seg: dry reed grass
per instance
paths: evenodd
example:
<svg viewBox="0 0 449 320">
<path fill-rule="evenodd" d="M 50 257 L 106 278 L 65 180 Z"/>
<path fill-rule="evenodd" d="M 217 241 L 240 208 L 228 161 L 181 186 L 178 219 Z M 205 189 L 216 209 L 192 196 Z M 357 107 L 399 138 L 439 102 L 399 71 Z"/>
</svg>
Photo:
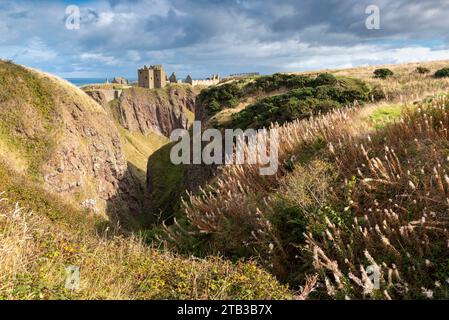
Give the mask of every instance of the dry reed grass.
<svg viewBox="0 0 449 320">
<path fill-rule="evenodd" d="M 0 198 L 0 299 L 7 299 L 289 299 L 293 297 L 286 287 L 279 285 L 274 278 L 251 262 L 241 262 L 233 264 L 217 257 L 213 257 L 206 259 L 182 258 L 165 251 L 147 247 L 136 236 L 126 237 L 109 228 L 101 234 L 90 229 L 80 229 L 53 223 L 45 217 L 26 210 L 12 203 L 1 193 Z M 66 267 L 71 265 L 80 267 L 80 286 L 78 290 L 65 289 Z"/>
<path fill-rule="evenodd" d="M 406 65 L 396 78 L 383 83 L 385 91 L 400 92 L 396 97 L 390 96 L 391 101 L 403 101 L 405 112 L 401 119 L 380 129 L 374 128 L 366 119 L 378 106 L 338 110 L 328 115 L 270 128 L 279 130 L 279 161 L 281 168 L 275 176 L 259 176 L 258 165 L 249 165 L 224 167 L 217 181 L 197 194 L 190 194 L 188 201 L 184 201 L 184 210 L 190 223 L 199 234 L 207 235 L 212 252 L 220 252 L 229 255 L 242 254 L 256 257 L 277 275 L 288 278 L 295 268 L 308 269 L 295 277 L 304 280 L 307 272 L 320 272 L 320 284 L 327 288 L 325 296 L 336 298 L 381 298 L 385 299 L 443 297 L 448 297 L 449 266 L 448 245 L 449 164 L 448 159 L 449 98 L 442 94 L 417 104 L 410 103 L 432 92 L 448 91 L 448 82 L 409 75 L 414 79 L 410 83 L 408 73 L 417 66 Z M 302 243 L 285 243 L 289 235 L 283 234 L 285 225 L 275 224 L 282 212 L 276 205 L 276 195 L 287 197 L 291 190 L 298 192 L 290 197 L 307 224 Z M 380 269 L 380 289 L 372 289 L 366 269 L 370 264 Z M 332 168 L 331 178 L 316 163 L 313 158 Z M 174 240 L 182 234 L 174 227 L 167 230 Z M 305 206 L 305 196 L 313 199 L 314 207 Z"/>
</svg>

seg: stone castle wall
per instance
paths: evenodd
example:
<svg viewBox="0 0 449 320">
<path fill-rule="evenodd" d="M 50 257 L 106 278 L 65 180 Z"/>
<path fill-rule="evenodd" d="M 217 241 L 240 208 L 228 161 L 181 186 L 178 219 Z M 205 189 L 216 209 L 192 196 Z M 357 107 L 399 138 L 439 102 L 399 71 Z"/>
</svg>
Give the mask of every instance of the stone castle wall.
<svg viewBox="0 0 449 320">
<path fill-rule="evenodd" d="M 105 97 L 106 101 L 109 102 L 115 99 L 119 99 L 122 93 L 122 90 L 112 89 L 96 89 L 95 91 L 101 92 Z"/>
<path fill-rule="evenodd" d="M 192 80 L 192 81 L 191 85 L 194 86 L 201 85 L 206 86 L 210 86 L 218 84 L 221 81 L 217 79 L 215 80 Z"/>
</svg>

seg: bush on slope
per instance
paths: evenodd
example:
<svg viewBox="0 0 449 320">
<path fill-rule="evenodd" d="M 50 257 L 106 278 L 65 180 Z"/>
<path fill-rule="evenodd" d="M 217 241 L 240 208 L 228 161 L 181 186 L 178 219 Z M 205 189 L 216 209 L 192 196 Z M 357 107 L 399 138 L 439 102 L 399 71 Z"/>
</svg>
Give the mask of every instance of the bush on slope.
<svg viewBox="0 0 449 320">
<path fill-rule="evenodd" d="M 270 270 L 293 285 L 301 283 L 307 274 L 318 272 L 324 289 L 318 295 L 335 298 L 382 298 L 386 299 L 448 297 L 448 259 L 447 244 L 449 240 L 447 199 L 449 198 L 448 157 L 449 98 L 445 96 L 431 99 L 407 111 L 401 120 L 374 130 L 361 121 L 359 110 L 343 110 L 305 122 L 296 122 L 280 127 L 280 157 L 281 169 L 276 176 L 258 176 L 258 166 L 227 167 L 217 183 L 206 188 L 202 194 L 191 196 L 184 206 L 191 230 L 199 232 L 196 239 L 206 238 L 211 250 L 230 256 L 256 256 Z M 372 288 L 368 277 L 369 267 L 379 270 L 380 288 Z"/>
<path fill-rule="evenodd" d="M 370 89 L 362 81 L 349 78 L 342 78 L 337 80 L 335 77 L 329 74 L 322 74 L 305 86 L 290 91 L 286 93 L 265 98 L 237 113 L 233 115 L 232 126 L 244 129 L 249 127 L 254 128 L 268 127 L 273 123 L 277 123 L 281 124 L 292 121 L 306 119 L 319 114 L 324 114 L 334 109 L 368 101 L 370 97 Z"/>
</svg>

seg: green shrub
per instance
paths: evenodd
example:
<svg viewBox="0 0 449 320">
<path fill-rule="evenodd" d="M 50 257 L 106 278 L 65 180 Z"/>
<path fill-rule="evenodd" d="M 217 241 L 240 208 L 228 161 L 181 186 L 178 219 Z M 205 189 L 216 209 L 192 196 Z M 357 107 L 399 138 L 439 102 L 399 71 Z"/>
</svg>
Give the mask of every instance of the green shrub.
<svg viewBox="0 0 449 320">
<path fill-rule="evenodd" d="M 389 69 L 385 68 L 381 68 L 374 71 L 375 78 L 384 79 L 388 78 L 389 77 L 394 75 L 393 71 L 392 71 Z"/>
<path fill-rule="evenodd" d="M 313 79 L 307 76 L 299 75 L 293 75 L 276 73 L 270 76 L 265 76 L 257 78 L 254 82 L 250 83 L 246 86 L 245 91 L 248 94 L 267 93 L 282 89 L 287 89 L 300 88 L 304 87 L 309 86 Z"/>
<path fill-rule="evenodd" d="M 223 86 L 215 86 L 204 90 L 200 92 L 199 99 L 200 103 L 205 107 L 209 114 L 213 114 L 217 113 L 223 109 L 235 107 L 243 96 L 243 92 L 241 88 L 237 82 L 232 82 L 232 83 L 221 85 Z"/>
<path fill-rule="evenodd" d="M 374 102 L 376 101 L 380 101 L 386 98 L 386 95 L 382 87 L 378 86 L 375 86 L 370 92 L 370 100 Z"/>
<path fill-rule="evenodd" d="M 331 85 L 335 85 L 337 83 L 337 79 L 334 75 L 326 73 L 322 74 L 320 74 L 315 80 L 314 82 L 315 86 Z"/>
<path fill-rule="evenodd" d="M 254 128 L 269 127 L 272 123 L 276 122 L 280 124 L 284 123 L 308 118 L 314 115 L 323 114 L 340 107 L 352 104 L 355 101 L 363 102 L 369 100 L 370 94 L 370 89 L 364 82 L 356 79 L 348 78 L 340 78 L 338 81 L 333 75 L 327 74 L 322 74 L 312 81 L 308 82 L 309 86 L 292 90 L 286 93 L 265 98 L 237 113 L 232 116 L 232 126 L 244 129 L 249 127 Z"/>
<path fill-rule="evenodd" d="M 442 78 L 449 77 L 449 67 L 445 68 L 439 70 L 435 73 L 435 77 L 438 78 Z"/>
<path fill-rule="evenodd" d="M 416 68 L 416 72 L 420 74 L 426 74 L 431 72 L 432 71 L 428 68 L 420 66 L 419 66 Z"/>
<path fill-rule="evenodd" d="M 209 115 L 213 115 L 224 109 L 235 107 L 246 98 L 250 96 L 254 96 L 260 94 L 265 94 L 285 89 L 294 89 L 306 87 L 313 85 L 314 79 L 307 76 L 283 74 L 278 73 L 270 76 L 264 76 L 256 78 L 254 81 L 248 83 L 243 80 L 222 85 L 208 88 L 202 91 L 199 96 L 199 101 L 205 108 Z M 327 76 L 320 80 L 324 83 L 332 83 L 332 79 Z"/>
</svg>

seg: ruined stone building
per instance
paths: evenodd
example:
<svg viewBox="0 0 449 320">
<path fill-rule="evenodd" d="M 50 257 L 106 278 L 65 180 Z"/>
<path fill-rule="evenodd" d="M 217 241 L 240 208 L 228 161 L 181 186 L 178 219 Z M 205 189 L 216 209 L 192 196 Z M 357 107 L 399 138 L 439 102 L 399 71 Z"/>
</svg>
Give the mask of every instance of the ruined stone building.
<svg viewBox="0 0 449 320">
<path fill-rule="evenodd" d="M 171 76 L 169 78 L 169 82 L 172 83 L 178 83 L 178 82 L 175 72 L 173 72 Z"/>
<path fill-rule="evenodd" d="M 114 79 L 112 81 L 113 84 L 117 84 L 126 85 L 128 84 L 128 80 L 122 77 L 114 77 Z"/>
<path fill-rule="evenodd" d="M 219 74 L 213 74 L 212 77 L 204 79 L 199 80 L 195 80 L 189 75 L 186 77 L 185 82 L 193 86 L 201 85 L 208 86 L 215 85 L 219 83 L 220 82 L 220 78 Z"/>
<path fill-rule="evenodd" d="M 167 76 L 164 69 L 163 69 L 162 65 L 155 65 L 149 67 L 145 66 L 141 69 L 138 70 L 138 83 L 139 87 L 147 88 L 151 89 L 156 88 L 162 88 L 166 86 L 167 82 Z"/>
</svg>

